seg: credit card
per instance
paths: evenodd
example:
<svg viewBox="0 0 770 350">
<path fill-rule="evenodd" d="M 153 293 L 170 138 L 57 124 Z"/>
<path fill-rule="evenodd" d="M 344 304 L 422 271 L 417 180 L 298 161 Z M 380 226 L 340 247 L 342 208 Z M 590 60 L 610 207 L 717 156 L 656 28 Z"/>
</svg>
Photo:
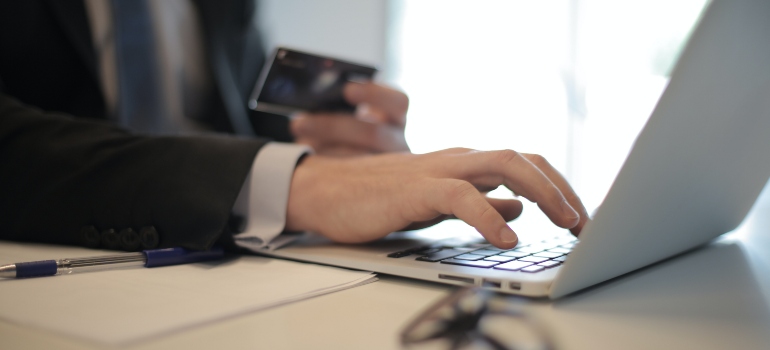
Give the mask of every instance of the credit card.
<svg viewBox="0 0 770 350">
<path fill-rule="evenodd" d="M 263 69 L 249 101 L 250 109 L 284 115 L 288 115 L 298 111 L 317 112 L 355 112 L 355 107 L 344 100 L 342 93 L 345 84 L 350 81 L 368 81 L 372 80 L 377 69 L 371 66 L 351 62 L 283 47 L 276 48 Z"/>
</svg>

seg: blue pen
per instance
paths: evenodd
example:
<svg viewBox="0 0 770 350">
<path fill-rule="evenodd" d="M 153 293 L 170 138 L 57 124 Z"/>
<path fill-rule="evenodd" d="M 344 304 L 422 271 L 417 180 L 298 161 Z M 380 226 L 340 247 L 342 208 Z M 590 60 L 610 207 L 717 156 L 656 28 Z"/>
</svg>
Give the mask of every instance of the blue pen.
<svg viewBox="0 0 770 350">
<path fill-rule="evenodd" d="M 104 256 L 80 258 L 69 258 L 57 260 L 48 260 L 17 263 L 0 266 L 0 278 L 17 278 L 47 276 L 51 276 L 59 274 L 69 274 L 76 271 L 117 267 L 128 267 L 135 266 L 154 267 L 190 263 L 209 260 L 220 259 L 225 254 L 220 246 L 207 251 L 192 251 L 181 248 L 172 248 L 152 250 L 145 250 L 141 252 L 127 253 Z"/>
</svg>

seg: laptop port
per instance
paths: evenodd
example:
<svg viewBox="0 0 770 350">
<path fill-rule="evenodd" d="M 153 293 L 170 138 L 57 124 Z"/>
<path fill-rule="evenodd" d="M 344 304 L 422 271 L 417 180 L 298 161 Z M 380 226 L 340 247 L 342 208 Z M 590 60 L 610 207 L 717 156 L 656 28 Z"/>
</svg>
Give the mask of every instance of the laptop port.
<svg viewBox="0 0 770 350">
<path fill-rule="evenodd" d="M 501 288 L 503 282 L 495 280 L 491 280 L 483 279 L 482 282 L 482 286 L 484 287 L 499 288 L 497 289 Z"/>
<path fill-rule="evenodd" d="M 521 283 L 517 282 L 510 282 L 509 287 L 510 289 L 515 290 L 521 290 Z"/>
<path fill-rule="evenodd" d="M 442 274 L 438 274 L 439 279 L 443 279 L 447 280 L 456 281 L 462 282 L 470 284 L 474 284 L 474 279 L 472 278 L 457 276 Z"/>
</svg>

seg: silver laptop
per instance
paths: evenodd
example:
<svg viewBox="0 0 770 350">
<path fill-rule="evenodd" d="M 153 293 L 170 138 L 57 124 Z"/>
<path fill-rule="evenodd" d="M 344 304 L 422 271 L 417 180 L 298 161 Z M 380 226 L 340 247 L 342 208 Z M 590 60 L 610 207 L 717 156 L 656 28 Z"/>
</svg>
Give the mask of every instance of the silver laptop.
<svg viewBox="0 0 770 350">
<path fill-rule="evenodd" d="M 334 244 L 321 237 L 311 237 L 267 254 L 279 257 L 452 284 L 473 284 L 501 292 L 537 297 L 557 298 L 638 269 L 705 244 L 740 225 L 770 176 L 770 25 L 770 0 L 713 0 L 703 13 L 673 72 L 671 80 L 629 155 L 603 203 L 577 240 L 567 235 L 522 242 L 512 250 L 500 250 L 479 239 L 447 239 L 436 241 L 417 232 L 394 233 L 379 241 L 363 245 Z"/>
</svg>

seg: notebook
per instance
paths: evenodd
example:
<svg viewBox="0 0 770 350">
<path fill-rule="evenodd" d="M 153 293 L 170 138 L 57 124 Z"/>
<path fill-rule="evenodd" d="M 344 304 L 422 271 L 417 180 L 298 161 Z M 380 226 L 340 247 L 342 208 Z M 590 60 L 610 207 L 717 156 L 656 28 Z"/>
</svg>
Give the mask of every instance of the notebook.
<svg viewBox="0 0 770 350">
<path fill-rule="evenodd" d="M 696 248 L 737 227 L 747 214 L 770 176 L 770 39 L 770 2 L 763 0 L 714 0 L 705 9 L 673 71 L 671 79 L 599 209 L 577 239 L 566 234 L 519 243 L 513 250 L 500 250 L 481 240 L 480 235 L 436 240 L 416 232 L 398 232 L 371 244 L 359 245 L 336 244 L 318 236 L 310 236 L 289 246 L 264 253 L 279 257 L 458 285 L 471 284 L 501 292 L 528 296 L 557 298 Z"/>
</svg>

